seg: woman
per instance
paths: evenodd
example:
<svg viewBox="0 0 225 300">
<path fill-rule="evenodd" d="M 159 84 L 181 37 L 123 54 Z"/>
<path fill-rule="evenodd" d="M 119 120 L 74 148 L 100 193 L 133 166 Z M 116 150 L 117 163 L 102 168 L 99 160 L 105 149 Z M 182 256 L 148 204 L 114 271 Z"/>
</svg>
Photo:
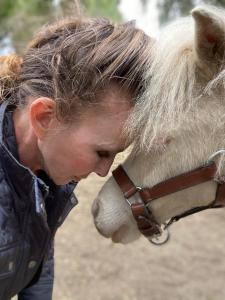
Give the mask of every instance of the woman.
<svg viewBox="0 0 225 300">
<path fill-rule="evenodd" d="M 19 292 L 19 299 L 38 299 L 47 300 L 51 299 L 53 280 L 53 253 L 51 245 L 56 231 L 77 201 L 73 193 L 76 183 L 93 172 L 103 177 L 107 174 L 116 154 L 125 148 L 126 142 L 121 133 L 127 118 L 137 97 L 142 90 L 142 73 L 147 61 L 150 46 L 149 39 L 142 31 L 135 28 L 132 23 L 114 25 L 106 20 L 94 19 L 78 19 L 70 18 L 46 27 L 33 39 L 22 59 L 12 56 L 1 58 L 0 81 L 0 95 L 2 103 L 0 107 L 0 246 L 0 300 L 6 300 Z"/>
</svg>

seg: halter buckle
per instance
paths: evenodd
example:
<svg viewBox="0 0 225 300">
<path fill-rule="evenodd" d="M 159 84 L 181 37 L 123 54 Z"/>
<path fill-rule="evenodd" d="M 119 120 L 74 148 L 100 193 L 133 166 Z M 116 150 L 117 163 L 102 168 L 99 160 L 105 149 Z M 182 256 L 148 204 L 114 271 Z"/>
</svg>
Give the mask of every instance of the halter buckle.
<svg viewBox="0 0 225 300">
<path fill-rule="evenodd" d="M 127 203 L 128 203 L 131 208 L 132 204 L 129 200 L 131 198 L 137 193 L 141 191 L 143 189 L 141 187 L 137 186 L 136 188 L 135 186 L 135 191 L 132 195 L 127 198 L 125 198 Z"/>
</svg>

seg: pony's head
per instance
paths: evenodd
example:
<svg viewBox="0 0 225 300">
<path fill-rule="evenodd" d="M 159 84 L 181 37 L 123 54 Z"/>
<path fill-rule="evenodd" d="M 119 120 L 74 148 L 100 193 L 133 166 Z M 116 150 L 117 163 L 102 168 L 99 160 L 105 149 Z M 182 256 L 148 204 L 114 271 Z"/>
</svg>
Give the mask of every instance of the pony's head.
<svg viewBox="0 0 225 300">
<path fill-rule="evenodd" d="M 160 182 L 203 165 L 211 154 L 225 147 L 225 47 L 225 11 L 211 6 L 199 6 L 192 10 L 192 18 L 183 18 L 173 23 L 166 28 L 150 53 L 151 63 L 146 70 L 146 90 L 134 109 L 125 129 L 129 137 L 133 142 L 133 150 L 123 165 L 129 176 L 137 186 L 146 187 L 151 187 Z M 114 241 L 126 243 L 136 239 L 140 234 L 130 209 L 114 179 L 111 177 L 103 187 L 93 205 L 92 211 L 97 229 L 106 237 L 111 237 Z M 150 207 L 159 223 L 163 223 L 170 218 L 196 206 L 201 206 L 211 203 L 215 196 L 216 183 L 211 181 L 160 198 L 150 203 Z M 218 169 L 216 177 L 221 179 L 225 173 L 224 167 L 224 155 L 217 161 Z"/>
</svg>

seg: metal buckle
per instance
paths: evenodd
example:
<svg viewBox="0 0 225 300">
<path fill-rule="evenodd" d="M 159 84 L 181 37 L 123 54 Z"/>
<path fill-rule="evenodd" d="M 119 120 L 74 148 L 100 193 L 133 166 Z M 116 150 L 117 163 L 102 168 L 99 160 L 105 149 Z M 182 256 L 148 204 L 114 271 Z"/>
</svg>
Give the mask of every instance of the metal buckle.
<svg viewBox="0 0 225 300">
<path fill-rule="evenodd" d="M 132 204 L 129 200 L 131 198 L 138 192 L 142 190 L 142 188 L 138 186 L 134 188 L 136 188 L 136 189 L 135 193 L 130 197 L 129 198 L 125 198 L 126 202 L 128 203 L 131 208 Z"/>
<path fill-rule="evenodd" d="M 164 244 L 168 242 L 170 238 L 170 234 L 167 227 L 171 224 L 162 224 L 162 226 L 160 228 L 161 234 L 152 238 L 146 238 L 153 244 L 159 246 Z M 132 206 L 132 203 L 128 200 L 131 198 L 138 192 L 139 192 L 143 189 L 137 185 L 135 193 L 129 198 L 125 198 L 130 207 Z M 144 203 L 146 209 L 148 209 L 146 204 Z"/>
</svg>

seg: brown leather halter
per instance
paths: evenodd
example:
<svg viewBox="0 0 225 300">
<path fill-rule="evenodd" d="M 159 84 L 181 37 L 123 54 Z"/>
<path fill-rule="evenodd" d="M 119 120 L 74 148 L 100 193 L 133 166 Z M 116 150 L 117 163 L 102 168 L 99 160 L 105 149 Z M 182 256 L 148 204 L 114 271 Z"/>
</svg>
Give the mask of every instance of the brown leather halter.
<svg viewBox="0 0 225 300">
<path fill-rule="evenodd" d="M 162 232 L 161 225 L 156 220 L 151 210 L 148 205 L 151 202 L 162 197 L 176 192 L 214 179 L 217 169 L 216 165 L 213 161 L 209 161 L 206 165 L 186 173 L 182 174 L 159 183 L 151 188 L 141 188 L 135 186 L 121 165 L 120 165 L 112 172 L 115 180 L 119 186 L 125 198 L 130 206 L 138 227 L 141 233 L 148 238 L 154 236 L 159 236 Z M 215 199 L 212 203 L 206 206 L 196 207 L 189 210 L 179 215 L 172 217 L 166 225 L 166 227 L 184 217 L 197 212 L 210 208 L 217 208 L 225 206 L 225 183 L 217 182 L 217 189 Z M 141 203 L 130 203 L 129 199 L 136 194 L 137 192 L 140 195 Z"/>
</svg>

